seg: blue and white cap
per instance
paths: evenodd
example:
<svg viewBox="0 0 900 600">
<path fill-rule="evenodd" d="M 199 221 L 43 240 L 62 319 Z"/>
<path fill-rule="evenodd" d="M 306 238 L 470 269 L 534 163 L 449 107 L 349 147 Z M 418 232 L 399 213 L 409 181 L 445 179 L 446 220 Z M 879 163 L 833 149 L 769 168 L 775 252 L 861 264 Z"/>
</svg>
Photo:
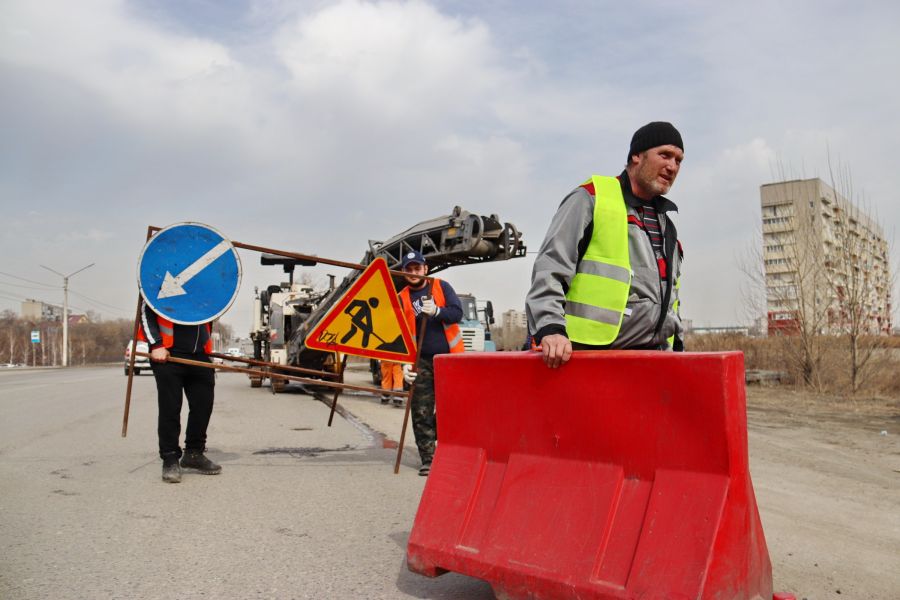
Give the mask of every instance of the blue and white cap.
<svg viewBox="0 0 900 600">
<path fill-rule="evenodd" d="M 402 269 L 406 269 L 407 265 L 415 263 L 425 265 L 426 261 L 424 257 L 420 252 L 416 251 L 410 251 L 403 255 L 401 266 Z"/>
</svg>

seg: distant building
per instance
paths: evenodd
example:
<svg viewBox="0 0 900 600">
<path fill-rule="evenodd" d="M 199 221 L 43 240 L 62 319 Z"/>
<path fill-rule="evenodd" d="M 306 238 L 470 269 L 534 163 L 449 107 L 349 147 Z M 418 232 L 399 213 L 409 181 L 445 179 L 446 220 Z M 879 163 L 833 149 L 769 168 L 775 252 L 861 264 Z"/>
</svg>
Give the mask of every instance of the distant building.
<svg viewBox="0 0 900 600">
<path fill-rule="evenodd" d="M 527 327 L 527 318 L 525 312 L 513 309 L 510 309 L 502 313 L 502 317 L 503 327 Z"/>
<path fill-rule="evenodd" d="M 90 322 L 89 318 L 83 314 L 68 314 L 68 324 L 71 328 L 71 326 Z"/>
<path fill-rule="evenodd" d="M 523 330 L 527 330 L 527 318 L 525 312 L 513 309 L 511 309 L 502 313 L 502 328 L 504 335 Z"/>
<path fill-rule="evenodd" d="M 525 342 L 525 338 L 527 334 L 527 318 L 524 311 L 510 309 L 502 313 L 501 332 L 501 338 L 503 341 L 503 348 L 509 350 L 520 349 Z"/>
<path fill-rule="evenodd" d="M 870 333 L 888 334 L 892 330 L 890 271 L 887 243 L 880 225 L 818 178 L 765 184 L 760 189 L 762 214 L 763 250 L 767 299 L 767 327 L 769 334 L 790 333 L 797 330 L 803 307 L 809 312 L 819 310 L 823 317 L 817 320 L 818 333 L 839 333 L 847 318 L 844 299 L 848 293 L 848 276 L 851 270 L 863 276 L 856 278 L 860 289 L 866 290 L 861 295 L 865 330 Z M 852 260 L 841 260 L 840 251 L 852 248 Z"/>
<path fill-rule="evenodd" d="M 62 321 L 63 307 L 49 304 L 37 300 L 29 299 L 21 302 L 21 314 L 22 318 L 28 321 L 40 322 L 47 321 Z"/>
</svg>

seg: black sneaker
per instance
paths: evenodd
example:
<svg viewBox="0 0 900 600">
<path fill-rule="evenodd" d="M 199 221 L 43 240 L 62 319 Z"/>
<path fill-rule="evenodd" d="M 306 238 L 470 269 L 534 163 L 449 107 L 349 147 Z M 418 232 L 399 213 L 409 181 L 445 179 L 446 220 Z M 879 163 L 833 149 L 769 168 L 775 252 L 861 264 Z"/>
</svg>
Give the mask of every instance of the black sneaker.
<svg viewBox="0 0 900 600">
<path fill-rule="evenodd" d="M 164 459 L 162 469 L 162 480 L 168 483 L 180 483 L 182 478 L 182 470 L 177 457 Z"/>
<path fill-rule="evenodd" d="M 431 462 L 426 462 L 428 463 L 423 463 L 418 472 L 419 476 L 428 476 L 430 473 L 431 466 Z"/>
<path fill-rule="evenodd" d="M 215 475 L 221 473 L 221 466 L 211 461 L 204 455 L 203 451 L 193 450 L 186 450 L 181 460 L 181 468 L 193 472 L 209 475 Z"/>
<path fill-rule="evenodd" d="M 405 405 L 404 398 L 400 397 L 394 397 L 393 400 L 393 405 L 398 408 L 403 408 Z"/>
<path fill-rule="evenodd" d="M 390 402 L 391 400 L 391 396 L 387 394 L 382 394 L 381 397 L 381 402 L 382 404 L 386 404 Z"/>
</svg>

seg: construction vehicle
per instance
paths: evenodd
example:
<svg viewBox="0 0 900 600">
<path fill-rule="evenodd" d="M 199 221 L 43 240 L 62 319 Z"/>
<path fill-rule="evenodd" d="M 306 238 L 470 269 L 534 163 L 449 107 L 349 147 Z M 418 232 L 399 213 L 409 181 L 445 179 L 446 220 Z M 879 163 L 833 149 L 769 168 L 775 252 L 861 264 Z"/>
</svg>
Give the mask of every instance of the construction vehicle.
<svg viewBox="0 0 900 600">
<path fill-rule="evenodd" d="M 315 262 L 282 257 L 271 254 L 262 254 L 262 265 L 281 265 L 289 280 L 256 292 L 253 329 L 250 334 L 254 347 L 254 358 L 276 364 L 335 373 L 339 368 L 337 356 L 333 353 L 306 348 L 305 337 L 330 310 L 350 287 L 361 271 L 352 271 L 336 286 L 333 274 L 328 289 L 320 290 L 294 282 L 294 269 L 299 266 L 314 266 Z M 366 266 L 377 258 L 384 258 L 390 270 L 400 270 L 402 255 L 413 250 L 421 252 L 428 262 L 430 275 L 451 267 L 524 257 L 527 252 L 520 232 L 511 223 L 503 223 L 497 215 L 482 216 L 471 213 L 457 206 L 450 214 L 422 222 L 383 242 L 369 240 L 369 247 L 359 264 Z M 275 378 L 271 381 L 273 391 L 282 391 L 286 381 Z M 264 382 L 260 376 L 251 376 L 251 386 L 258 387 Z M 485 339 L 488 330 L 478 321 L 476 304 L 475 319 Z M 405 284 L 395 278 L 394 284 L 399 289 Z M 373 367 L 373 381 L 377 382 L 375 371 Z"/>
<path fill-rule="evenodd" d="M 262 254 L 261 265 L 281 265 L 288 276 L 288 281 L 275 285 L 270 285 L 264 290 L 256 289 L 253 307 L 253 326 L 250 335 L 253 345 L 253 358 L 281 365 L 289 365 L 288 353 L 288 344 L 295 329 L 302 323 L 308 319 L 311 313 L 329 294 L 331 290 L 317 291 L 311 286 L 294 282 L 294 271 L 297 266 L 314 266 L 315 263 L 286 258 L 271 254 Z M 318 353 L 322 356 L 313 355 L 318 361 L 304 366 L 318 370 L 334 370 L 333 360 L 325 353 Z M 260 387 L 263 382 L 262 376 L 250 375 L 250 387 Z M 274 391 L 282 391 L 286 381 L 277 379 L 272 382 Z"/>
<path fill-rule="evenodd" d="M 466 351 L 496 351 L 496 345 L 492 339 L 491 328 L 495 321 L 493 315 L 493 307 L 491 302 L 478 300 L 472 294 L 458 294 L 463 310 L 463 318 L 459 324 Z"/>
</svg>

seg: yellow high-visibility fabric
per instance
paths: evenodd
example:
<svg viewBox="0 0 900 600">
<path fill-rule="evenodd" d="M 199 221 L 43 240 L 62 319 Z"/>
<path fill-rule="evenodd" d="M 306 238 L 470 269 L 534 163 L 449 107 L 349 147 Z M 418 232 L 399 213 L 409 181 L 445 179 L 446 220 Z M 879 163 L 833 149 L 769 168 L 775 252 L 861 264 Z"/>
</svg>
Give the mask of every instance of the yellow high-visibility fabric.
<svg viewBox="0 0 900 600">
<path fill-rule="evenodd" d="M 579 264 L 566 295 L 566 331 L 571 341 L 593 345 L 606 345 L 615 341 L 620 329 L 629 293 L 632 275 L 629 256 L 627 210 L 619 181 L 616 177 L 595 176 L 588 180 L 593 184 L 595 200 L 592 236 L 585 253 Z"/>
</svg>

